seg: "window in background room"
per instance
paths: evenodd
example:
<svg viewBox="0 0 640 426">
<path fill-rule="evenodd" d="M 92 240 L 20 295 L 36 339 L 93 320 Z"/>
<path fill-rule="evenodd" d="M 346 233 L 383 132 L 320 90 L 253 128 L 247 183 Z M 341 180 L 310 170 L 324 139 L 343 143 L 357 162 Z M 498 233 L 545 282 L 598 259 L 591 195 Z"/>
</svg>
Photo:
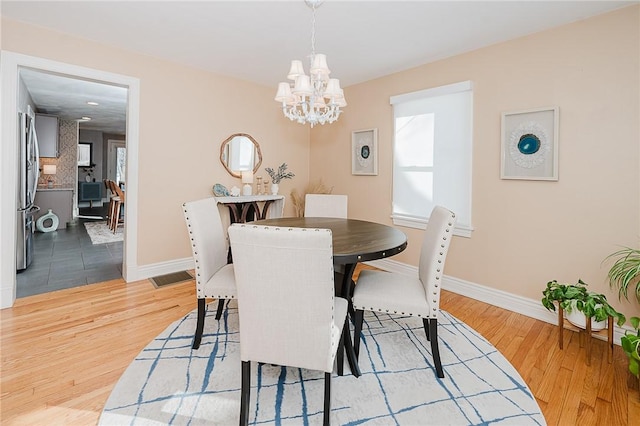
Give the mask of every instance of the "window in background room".
<svg viewBox="0 0 640 426">
<path fill-rule="evenodd" d="M 393 205 L 392 218 L 395 225 L 425 229 L 433 206 L 441 205 L 456 213 L 457 222 L 454 234 L 469 237 L 472 231 L 471 220 L 472 114 L 472 85 L 469 81 L 390 97 L 394 115 Z"/>
<path fill-rule="evenodd" d="M 126 147 L 122 146 L 118 146 L 116 149 L 116 182 L 126 182 L 125 169 L 126 171 Z"/>
</svg>

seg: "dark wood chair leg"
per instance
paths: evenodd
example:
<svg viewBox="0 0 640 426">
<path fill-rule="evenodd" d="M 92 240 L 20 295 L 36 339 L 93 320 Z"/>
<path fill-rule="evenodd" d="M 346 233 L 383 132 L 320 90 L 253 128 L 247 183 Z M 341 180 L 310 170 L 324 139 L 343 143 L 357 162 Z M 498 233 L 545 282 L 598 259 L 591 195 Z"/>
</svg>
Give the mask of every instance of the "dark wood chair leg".
<svg viewBox="0 0 640 426">
<path fill-rule="evenodd" d="M 221 318 L 224 307 L 225 299 L 219 299 L 216 313 L 216 320 L 218 320 Z"/>
<path fill-rule="evenodd" d="M 331 373 L 325 372 L 324 389 L 324 403 L 323 426 L 329 426 L 330 424 L 331 395 Z"/>
<path fill-rule="evenodd" d="M 363 316 L 364 310 L 355 310 L 355 320 L 354 339 L 353 343 L 355 356 L 357 361 L 359 357 L 359 350 L 363 320 Z"/>
<path fill-rule="evenodd" d="M 440 378 L 444 378 L 444 374 L 440 356 L 439 351 L 438 339 L 437 334 L 437 319 L 423 319 L 423 324 L 427 335 L 430 336 L 430 340 L 432 353 L 437 375 Z"/>
<path fill-rule="evenodd" d="M 192 349 L 199 349 L 203 333 L 204 323 L 206 311 L 206 304 L 204 298 L 198 298 L 197 301 L 197 320 L 196 329 L 192 346 Z"/>
<path fill-rule="evenodd" d="M 242 361 L 241 376 L 241 398 L 240 415 L 239 426 L 247 426 L 248 424 L 249 409 L 250 393 L 250 372 L 251 370 L 249 361 Z"/>
<path fill-rule="evenodd" d="M 349 322 L 345 320 L 345 324 L 343 330 L 343 334 L 342 339 L 344 343 L 343 344 L 347 357 L 350 369 L 352 373 L 355 377 L 360 377 L 361 373 L 359 369 L 358 361 L 351 341 Z"/>
<path fill-rule="evenodd" d="M 344 362 L 345 340 L 345 327 L 343 329 L 336 355 L 337 371 L 339 376 L 343 376 L 344 372 Z M 345 317 L 345 324 L 346 326 L 348 320 Z"/>
</svg>

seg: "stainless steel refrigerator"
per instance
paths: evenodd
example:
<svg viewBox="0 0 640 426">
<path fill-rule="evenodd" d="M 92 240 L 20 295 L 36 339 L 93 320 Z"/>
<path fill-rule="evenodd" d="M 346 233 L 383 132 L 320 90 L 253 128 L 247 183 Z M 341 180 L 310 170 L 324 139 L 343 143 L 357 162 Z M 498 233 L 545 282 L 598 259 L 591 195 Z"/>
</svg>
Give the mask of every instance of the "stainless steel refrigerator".
<svg viewBox="0 0 640 426">
<path fill-rule="evenodd" d="M 17 188 L 17 201 L 16 264 L 17 272 L 26 269 L 31 263 L 33 259 L 33 252 L 34 214 L 41 209 L 34 204 L 39 175 L 39 156 L 37 139 L 35 131 L 35 115 L 20 112 L 18 115 L 19 125 L 18 139 L 19 149 Z"/>
</svg>

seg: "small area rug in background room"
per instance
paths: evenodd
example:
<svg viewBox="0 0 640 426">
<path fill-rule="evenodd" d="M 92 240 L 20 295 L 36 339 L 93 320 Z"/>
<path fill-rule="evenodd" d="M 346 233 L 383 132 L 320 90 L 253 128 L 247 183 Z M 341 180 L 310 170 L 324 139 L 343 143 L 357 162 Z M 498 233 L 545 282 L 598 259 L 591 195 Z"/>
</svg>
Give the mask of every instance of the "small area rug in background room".
<svg viewBox="0 0 640 426">
<path fill-rule="evenodd" d="M 512 365 L 489 342 L 468 326 L 446 312 L 442 312 L 438 329 L 445 379 L 438 379 L 433 368 L 430 350 L 420 319 L 366 312 L 359 364 L 362 374 L 360 378 L 352 376 L 345 359 L 345 376 L 333 375 L 331 423 L 335 425 L 542 425 L 546 424 L 538 405 L 527 386 Z M 215 320 L 215 303 L 207 314 L 203 339 L 199 350 L 191 350 L 196 318 L 196 311 L 173 323 L 141 352 L 127 369 L 114 388 L 101 415 L 99 425 L 237 425 L 239 418 L 241 364 L 239 354 L 238 318 L 235 301 L 231 301 L 220 322 Z M 249 424 L 304 425 L 322 424 L 324 377 L 320 372 L 252 363 L 250 418 Z"/>
<path fill-rule="evenodd" d="M 108 225 L 106 221 L 97 221 L 93 222 L 86 221 L 84 224 L 88 234 L 91 239 L 93 245 L 99 244 L 110 243 L 116 242 L 123 241 L 123 227 L 116 228 L 116 233 L 109 229 Z"/>
</svg>

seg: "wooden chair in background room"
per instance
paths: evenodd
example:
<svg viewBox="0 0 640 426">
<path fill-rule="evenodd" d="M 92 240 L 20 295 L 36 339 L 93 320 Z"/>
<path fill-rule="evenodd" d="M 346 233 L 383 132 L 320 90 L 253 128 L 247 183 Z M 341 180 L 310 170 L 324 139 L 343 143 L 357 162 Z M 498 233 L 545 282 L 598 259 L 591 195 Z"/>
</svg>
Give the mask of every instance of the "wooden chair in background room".
<svg viewBox="0 0 640 426">
<path fill-rule="evenodd" d="M 305 194 L 305 206 L 304 217 L 324 217 L 347 218 L 348 204 L 348 195 L 328 194 Z"/>
<path fill-rule="evenodd" d="M 121 222 L 124 226 L 124 217 L 121 221 L 121 211 L 125 205 L 125 193 L 116 182 L 112 181 L 111 185 L 116 196 L 114 197 L 113 216 L 111 220 L 112 224 L 112 229 L 115 234 L 117 227 Z"/>
<path fill-rule="evenodd" d="M 197 323 L 192 348 L 199 349 L 203 333 L 206 310 L 206 298 L 218 299 L 216 315 L 218 321 L 222 316 L 225 300 L 237 298 L 237 294 L 233 266 L 227 263 L 228 244 L 215 198 L 209 197 L 204 199 L 183 204 L 183 210 L 191 244 L 195 268 L 197 307 Z"/>
<path fill-rule="evenodd" d="M 109 229 L 115 232 L 114 223 L 115 211 L 115 207 L 118 200 L 119 202 L 118 196 L 114 188 L 115 182 L 107 178 L 107 184 L 109 188 L 110 193 L 110 197 L 108 217 L 108 223 Z"/>
<path fill-rule="evenodd" d="M 439 352 L 437 326 L 442 278 L 446 258 L 452 237 L 456 220 L 455 214 L 444 207 L 436 206 L 430 216 L 422 243 L 419 264 L 418 278 L 403 274 L 372 270 L 364 270 L 360 273 L 353 294 L 352 302 L 356 313 L 355 318 L 354 348 L 358 357 L 364 310 L 399 315 L 417 316 L 422 319 L 427 339 L 430 343 L 437 376 L 443 379 L 444 375 Z"/>
<path fill-rule="evenodd" d="M 248 424 L 251 378 L 251 361 L 255 362 L 320 371 L 324 371 L 324 424 L 329 425 L 331 393 L 331 378 L 334 364 L 336 360 L 340 376 L 343 372 L 343 352 L 347 351 L 350 368 L 356 377 L 360 374 L 355 359 L 346 315 L 348 305 L 345 299 L 334 296 L 332 233 L 329 229 L 286 228 L 262 226 L 247 224 L 233 224 L 228 230 L 234 261 L 234 268 L 238 293 L 238 303 L 241 370 L 241 394 L 240 425 Z"/>
<path fill-rule="evenodd" d="M 109 227 L 111 230 L 111 213 L 113 206 L 113 202 L 112 198 L 114 195 L 111 191 L 111 187 L 110 180 L 108 179 L 103 179 L 103 181 L 105 188 L 105 193 L 109 200 L 109 205 L 108 207 L 106 220 Z"/>
</svg>

